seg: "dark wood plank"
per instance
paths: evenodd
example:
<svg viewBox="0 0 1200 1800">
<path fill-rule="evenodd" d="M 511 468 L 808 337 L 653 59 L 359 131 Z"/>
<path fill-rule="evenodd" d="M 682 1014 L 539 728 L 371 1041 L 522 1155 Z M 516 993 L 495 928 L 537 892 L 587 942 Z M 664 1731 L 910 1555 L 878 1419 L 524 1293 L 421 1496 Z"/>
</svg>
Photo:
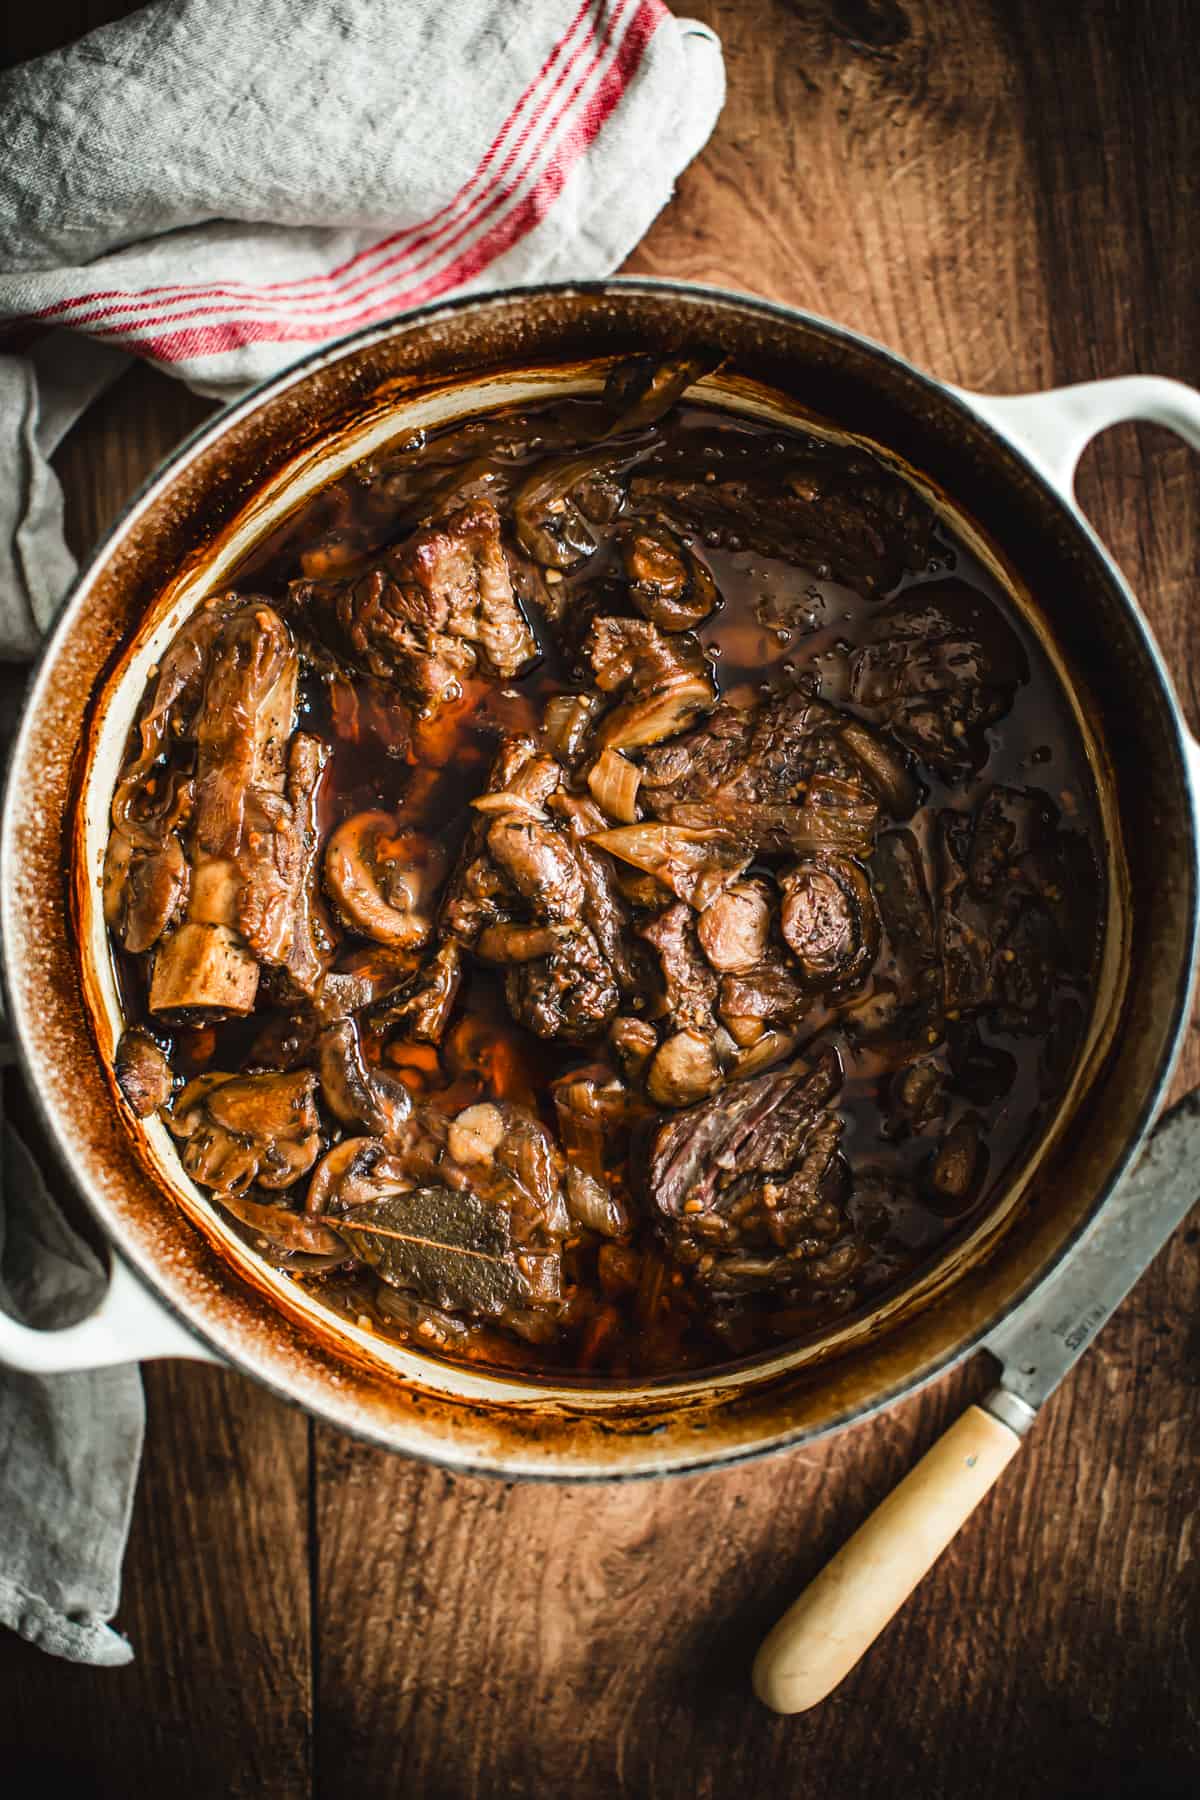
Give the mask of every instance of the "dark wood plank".
<svg viewBox="0 0 1200 1800">
<path fill-rule="evenodd" d="M 1046 1415 L 1008 1478 L 859 1670 L 817 1715 L 773 1720 L 748 1695 L 748 1665 L 764 1627 L 988 1377 L 978 1363 L 871 1425 L 778 1461 L 668 1484 L 593 1489 L 506 1488 L 411 1467 L 317 1432 L 320 1641 L 316 1765 L 321 1794 L 450 1796 L 868 1794 L 904 1786 L 925 1796 L 1190 1793 L 1200 1773 L 1200 1723 L 1194 1706 L 1199 1586 L 1188 1548 L 1200 1438 L 1195 1397 L 1199 1349 L 1186 1328 L 1197 1294 L 1196 1233 L 1176 1241 Z M 984 389 L 1016 390 L 1138 367 L 1194 375 L 1199 345 L 1194 308 L 1130 303 L 1154 283 L 1156 245 L 1170 244 L 1186 291 L 1196 238 L 1180 217 L 1160 236 L 1178 171 L 1196 159 L 1196 131 L 1173 71 L 1188 8 L 1142 9 L 955 6 L 845 0 L 836 5 L 695 4 L 723 36 L 732 92 L 716 138 L 628 268 L 744 287 L 827 313 L 894 345 L 939 375 Z M 1152 608 L 1186 692 L 1199 662 L 1181 607 L 1196 545 L 1196 465 L 1158 434 L 1116 433 L 1089 462 L 1084 496 Z M 1120 150 L 1137 140 L 1136 178 Z"/>
<path fill-rule="evenodd" d="M 315 1789 L 324 1796 L 683 1795 L 916 1792 L 923 1796 L 1191 1794 L 1200 1778 L 1195 1527 L 1198 1235 L 1178 1237 L 1051 1407 L 1000 1489 L 842 1692 L 812 1718 L 774 1721 L 748 1698 L 744 1676 L 760 1631 L 986 1378 L 972 1366 L 867 1427 L 781 1460 L 689 1480 L 624 1488 L 518 1488 L 445 1476 L 316 1432 Z M 812 307 L 885 340 L 941 376 L 985 388 L 1015 389 L 1139 368 L 1197 378 L 1196 112 L 1187 74 L 1198 10 L 1186 0 L 1045 7 L 1036 0 L 794 0 L 688 0 L 722 33 L 731 99 L 714 141 L 629 267 L 744 287 Z M 0 1640 L 6 1690 L 29 1769 L 70 1774 L 87 1791 L 176 1783 L 184 1792 L 306 1792 L 308 1597 L 303 1557 L 303 1423 L 251 1388 L 203 1370 L 150 1371 L 151 1446 L 131 1544 L 123 1617 L 141 1656 L 129 1672 L 74 1671 Z M 1186 697 L 1196 701 L 1200 658 L 1190 617 L 1198 512 L 1196 463 L 1162 433 L 1114 431 L 1089 455 L 1080 491 L 1148 607 Z M 163 379 L 141 373 L 122 382 L 60 456 L 77 543 L 93 539 L 141 472 L 202 407 Z M 70 36 L 81 8 L 28 15 L 24 55 Z M 1180 1082 L 1200 1079 L 1196 1034 Z"/>
<path fill-rule="evenodd" d="M 75 1792 L 102 1800 L 125 1800 L 131 1794 L 307 1800 L 311 1790 L 311 1658 L 309 1564 L 309 1428 L 304 1418 L 240 1377 L 191 1364 L 157 1364 L 146 1367 L 147 1417 L 146 1451 L 131 1528 L 118 1623 L 134 1643 L 135 1661 L 123 1669 L 95 1670 L 53 1661 L 8 1633 L 0 1633 L 0 1687 L 5 1695 L 0 1735 L 6 1793 Z"/>
</svg>

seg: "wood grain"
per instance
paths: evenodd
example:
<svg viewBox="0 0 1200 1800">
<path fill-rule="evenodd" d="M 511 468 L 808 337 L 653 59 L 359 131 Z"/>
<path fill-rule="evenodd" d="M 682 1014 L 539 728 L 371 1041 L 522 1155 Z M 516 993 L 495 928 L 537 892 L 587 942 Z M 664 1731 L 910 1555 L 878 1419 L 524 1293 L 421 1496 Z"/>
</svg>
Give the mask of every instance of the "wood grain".
<svg viewBox="0 0 1200 1800">
<path fill-rule="evenodd" d="M 989 1377 L 980 1359 L 874 1423 L 801 1453 L 712 1475 L 629 1487 L 511 1487 L 415 1467 L 315 1427 L 310 1468 L 304 1422 L 235 1380 L 193 1370 L 150 1371 L 151 1438 L 120 1615 L 140 1654 L 129 1672 L 67 1670 L 11 1640 L 0 1644 L 6 1699 L 0 1744 L 17 1731 L 25 1768 L 69 1772 L 84 1792 L 163 1791 L 479 1800 L 502 1796 L 867 1796 L 1185 1796 L 1200 1786 L 1200 1585 L 1195 1494 L 1200 1463 L 1200 1229 L 1180 1232 L 1039 1422 L 1016 1463 L 843 1689 L 812 1716 L 773 1719 L 749 1697 L 748 1666 L 763 1630 Z M 1136 369 L 1200 378 L 1199 134 L 1193 64 L 1200 12 L 1189 0 L 827 0 L 688 0 L 722 35 L 731 93 L 715 137 L 628 269 L 712 281 L 799 303 L 880 338 L 943 378 L 1010 391 Z M 1080 493 L 1147 606 L 1194 720 L 1200 725 L 1200 646 L 1193 619 L 1200 494 L 1196 459 L 1159 431 L 1129 427 L 1111 433 L 1087 456 Z M 94 539 L 136 478 L 203 405 L 145 371 L 122 381 L 59 455 L 77 543 Z M 118 9 L 46 4 L 20 25 L 29 54 Z M 1193 1032 L 1179 1086 L 1200 1081 L 1200 1034 Z"/>
</svg>

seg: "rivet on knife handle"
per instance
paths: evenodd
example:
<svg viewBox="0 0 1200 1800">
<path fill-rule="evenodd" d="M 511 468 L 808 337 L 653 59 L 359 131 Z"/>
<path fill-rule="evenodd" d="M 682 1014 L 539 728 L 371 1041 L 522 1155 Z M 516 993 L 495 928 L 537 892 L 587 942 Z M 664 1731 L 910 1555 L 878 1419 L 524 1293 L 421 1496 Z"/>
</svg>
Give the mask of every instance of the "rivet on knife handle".
<svg viewBox="0 0 1200 1800">
<path fill-rule="evenodd" d="M 780 1714 L 804 1711 L 826 1697 L 862 1657 L 986 1494 L 1020 1447 L 1021 1435 L 991 1411 L 992 1395 L 980 1406 L 972 1405 L 943 1435 L 824 1568 L 766 1638 L 755 1661 L 753 1679 L 757 1696 Z"/>
</svg>

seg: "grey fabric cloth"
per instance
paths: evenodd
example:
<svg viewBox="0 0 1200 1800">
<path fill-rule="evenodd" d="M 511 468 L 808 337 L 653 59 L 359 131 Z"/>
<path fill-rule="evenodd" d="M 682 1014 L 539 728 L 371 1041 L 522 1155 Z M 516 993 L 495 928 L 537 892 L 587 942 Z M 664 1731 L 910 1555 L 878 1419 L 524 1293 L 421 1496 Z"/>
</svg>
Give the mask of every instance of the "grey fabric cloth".
<svg viewBox="0 0 1200 1800">
<path fill-rule="evenodd" d="M 325 341 L 423 302 L 479 290 L 609 275 L 639 240 L 710 133 L 725 95 L 720 45 L 706 26 L 675 18 L 656 0 L 366 0 L 161 0 L 57 53 L 0 76 L 0 521 L 0 663 L 32 655 L 74 574 L 50 454 L 82 410 L 137 354 L 204 393 L 231 396 Z M 52 1653 L 98 1664 L 128 1661 L 132 1649 L 111 1627 L 144 1424 L 140 1378 L 134 1367 L 43 1379 L 0 1370 L 0 1620 Z M 38 1327 L 62 1326 L 86 1314 L 104 1287 L 101 1267 L 63 1219 L 35 1160 L 9 1125 L 0 1140 L 0 1305 Z"/>
<path fill-rule="evenodd" d="M 0 1379 L 0 1621 L 48 1652 L 77 1661 L 103 1665 L 127 1664 L 133 1653 L 128 1641 L 109 1625 L 118 1604 L 121 1564 L 127 1536 L 144 1430 L 144 1405 L 138 1368 L 133 1365 L 45 1378 L 6 1370 Z M 92 1310 L 105 1289 L 106 1274 L 93 1252 L 67 1224 L 29 1150 L 6 1119 L 0 1151 L 0 1306 L 32 1327 L 50 1329 L 72 1324 Z"/>
<path fill-rule="evenodd" d="M 131 357 L 115 348 L 54 330 L 38 341 L 25 355 L 0 355 L 0 658 L 24 660 L 32 655 L 77 571 L 64 537 L 62 489 L 48 459 L 86 407 L 128 366 Z"/>
</svg>

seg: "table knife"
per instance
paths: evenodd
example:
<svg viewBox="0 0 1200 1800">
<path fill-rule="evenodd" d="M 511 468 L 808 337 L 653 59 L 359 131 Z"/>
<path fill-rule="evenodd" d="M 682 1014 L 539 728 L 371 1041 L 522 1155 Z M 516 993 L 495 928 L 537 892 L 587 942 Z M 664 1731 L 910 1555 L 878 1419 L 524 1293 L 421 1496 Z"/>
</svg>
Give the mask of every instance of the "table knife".
<svg viewBox="0 0 1200 1800">
<path fill-rule="evenodd" d="M 958 1419 L 822 1570 L 765 1639 L 753 1666 L 754 1689 L 765 1705 L 782 1714 L 806 1710 L 827 1696 L 872 1644 L 1011 1461 L 1040 1409 L 1071 1370 L 1200 1197 L 1200 1094 L 1199 1089 L 1180 1101 L 1159 1123 L 1139 1161 L 1105 1201 L 1053 1273 L 982 1341 L 1001 1368 L 1000 1382 Z"/>
</svg>

